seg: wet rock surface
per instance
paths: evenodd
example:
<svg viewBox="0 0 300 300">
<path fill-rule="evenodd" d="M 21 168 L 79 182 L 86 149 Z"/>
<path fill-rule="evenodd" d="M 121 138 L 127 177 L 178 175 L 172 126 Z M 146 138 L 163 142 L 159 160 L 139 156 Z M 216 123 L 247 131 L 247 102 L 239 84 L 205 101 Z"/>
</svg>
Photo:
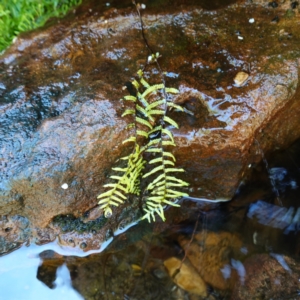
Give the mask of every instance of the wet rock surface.
<svg viewBox="0 0 300 300">
<path fill-rule="evenodd" d="M 245 282 L 242 284 L 238 283 L 234 289 L 231 299 L 237 300 L 248 299 L 285 299 L 283 298 L 292 299 L 297 299 L 299 296 L 299 291 L 300 285 L 299 280 L 300 264 L 291 258 L 286 256 L 273 254 L 274 255 L 263 254 L 255 255 L 251 257 L 244 262 L 244 265 L 246 272 Z"/>
<path fill-rule="evenodd" d="M 51 241 L 61 234 L 62 244 L 72 246 L 86 244 L 86 249 L 90 249 L 87 240 L 91 233 L 74 228 L 70 229 L 71 237 L 52 221 L 55 216 L 64 215 L 80 216 L 97 205 L 97 195 L 102 192 L 111 168 L 120 156 L 130 151 L 122 142 L 130 133 L 126 130 L 127 120 L 120 118 L 125 104 L 118 100 L 126 94 L 121 88 L 135 76 L 136 71 L 145 64 L 148 53 L 141 35 L 139 20 L 130 1 L 120 3 L 112 2 L 109 8 L 103 0 L 92 6 L 87 4 L 61 21 L 18 38 L 13 46 L 0 57 L 0 215 L 5 216 L 5 221 L 23 218 L 28 222 L 27 229 L 15 227 L 20 234 L 12 235 L 5 231 L 0 234 L 4 242 L 1 252 L 9 248 L 5 243 L 15 243 L 30 240 L 41 242 Z M 181 93 L 173 100 L 193 113 L 184 115 L 174 112 L 170 114 L 180 125 L 180 129 L 173 131 L 177 143 L 176 154 L 178 165 L 187 171 L 181 178 L 191 183 L 190 192 L 191 197 L 215 199 L 232 197 L 239 183 L 247 173 L 249 163 L 261 161 L 261 154 L 253 144 L 256 138 L 263 151 L 269 151 L 276 146 L 285 147 L 300 136 L 299 115 L 298 63 L 300 52 L 297 22 L 298 13 L 286 15 L 286 7 L 273 8 L 265 3 L 229 2 L 219 10 L 215 10 L 204 1 L 199 6 L 192 1 L 170 6 L 167 1 L 157 5 L 146 2 L 146 10 L 142 10 L 146 36 L 153 49 L 162 55 L 160 62 L 166 77 L 167 86 L 177 87 Z M 123 216 L 124 208 L 116 209 L 114 218 L 108 220 L 103 227 L 95 229 L 100 238 L 91 247 L 98 247 L 105 238 L 118 227 L 120 222 L 128 223 L 138 217 L 140 205 L 138 199 L 133 207 L 127 203 L 128 215 Z M 250 75 L 242 86 L 235 85 L 234 78 L 240 71 Z M 155 69 L 152 74 L 145 72 L 149 82 L 156 82 Z M 280 22 L 272 22 L 275 8 Z M 102 216 L 90 218 L 101 223 Z M 249 23 L 249 18 L 255 18 L 255 23 Z M 67 182 L 68 189 L 61 188 Z"/>
<path fill-rule="evenodd" d="M 187 257 L 198 273 L 205 282 L 214 288 L 221 290 L 225 290 L 232 289 L 234 284 L 239 278 L 238 274 L 239 272 L 238 266 L 243 264 L 238 259 L 243 257 L 243 253 L 241 252 L 242 246 L 242 241 L 237 236 L 227 232 L 220 232 L 216 233 L 203 231 L 202 233 L 198 233 L 192 240 L 184 237 L 179 237 L 179 243 L 185 251 Z"/>
<path fill-rule="evenodd" d="M 207 288 L 205 283 L 203 280 L 194 269 L 193 266 L 186 261 L 182 263 L 177 257 L 172 257 L 165 261 L 164 262 L 164 266 L 167 268 L 169 275 L 178 286 L 187 291 L 193 294 L 198 295 L 202 297 L 207 297 Z"/>
</svg>

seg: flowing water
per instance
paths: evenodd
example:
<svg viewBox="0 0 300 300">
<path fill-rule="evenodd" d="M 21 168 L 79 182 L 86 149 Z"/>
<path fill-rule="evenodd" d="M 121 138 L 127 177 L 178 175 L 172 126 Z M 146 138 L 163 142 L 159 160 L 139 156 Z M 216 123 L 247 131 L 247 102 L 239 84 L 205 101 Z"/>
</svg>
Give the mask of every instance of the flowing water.
<svg viewBox="0 0 300 300">
<path fill-rule="evenodd" d="M 252 176 L 241 185 L 233 201 L 214 204 L 188 200 L 182 201 L 182 213 L 189 211 L 190 216 L 185 222 L 174 225 L 160 223 L 160 225 L 143 222 L 131 227 L 125 232 L 116 236 L 103 252 L 83 256 L 83 252 L 68 252 L 54 243 L 42 246 L 32 245 L 28 247 L 24 245 L 18 250 L 0 258 L 0 299 L 41 299 L 65 299 L 271 299 L 299 299 L 299 281 L 295 284 L 295 278 L 299 279 L 300 273 L 299 255 L 300 251 L 300 209 L 298 205 L 300 177 L 299 169 L 300 163 L 300 140 L 284 152 L 277 151 L 268 156 L 268 170 L 264 162 L 253 167 Z M 166 261 L 172 257 L 178 258 L 181 262 L 181 266 L 189 262 L 205 282 L 205 297 L 186 291 L 187 287 L 180 288 L 174 281 L 177 275 L 165 268 Z M 186 280 L 194 280 L 194 274 L 185 273 Z M 264 283 L 260 285 L 252 283 L 256 277 Z M 260 297 L 254 298 L 251 294 L 259 291 Z M 278 195 L 283 203 L 281 207 L 277 201 Z M 286 298 L 281 295 L 285 292 Z M 267 279 L 263 275 L 268 274 Z"/>
</svg>

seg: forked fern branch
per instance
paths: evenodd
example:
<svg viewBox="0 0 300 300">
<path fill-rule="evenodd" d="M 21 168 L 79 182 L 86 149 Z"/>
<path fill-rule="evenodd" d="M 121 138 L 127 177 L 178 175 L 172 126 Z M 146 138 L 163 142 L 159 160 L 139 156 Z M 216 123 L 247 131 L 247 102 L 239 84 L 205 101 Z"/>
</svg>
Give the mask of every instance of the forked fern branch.
<svg viewBox="0 0 300 300">
<path fill-rule="evenodd" d="M 175 94 L 179 92 L 176 88 L 167 88 L 164 83 L 150 85 L 143 76 L 143 70 L 137 72 L 139 80 L 133 80 L 132 83 L 136 90 L 136 94 L 124 96 L 124 100 L 133 103 L 133 107 L 125 109 L 122 117 L 130 116 L 135 120 L 126 127 L 133 130 L 135 133 L 122 143 L 134 143 L 133 152 L 129 155 L 120 159 L 128 162 L 125 167 L 118 167 L 111 169 L 118 173 L 109 177 L 116 182 L 104 185 L 108 190 L 98 196 L 100 208 L 104 210 L 104 216 L 109 217 L 113 214 L 112 206 L 118 206 L 126 201 L 130 194 L 140 195 L 141 191 L 141 179 L 152 178 L 152 181 L 147 186 L 145 190 L 149 195 L 144 197 L 146 200 L 143 208 L 145 213 L 142 219 L 155 220 L 155 214 L 158 214 L 165 221 L 164 206 L 169 205 L 178 207 L 174 200 L 187 194 L 176 189 L 188 186 L 188 183 L 176 177 L 173 173 L 184 172 L 183 169 L 174 167 L 176 160 L 173 154 L 168 150 L 170 146 L 176 146 L 173 135 L 169 128 L 171 126 L 179 128 L 178 124 L 172 119 L 166 115 L 168 110 L 174 108 L 183 112 L 183 108 L 169 100 L 171 94 Z M 145 153 L 150 153 L 156 157 L 147 160 L 143 157 L 146 157 Z M 142 173 L 147 164 L 148 173 L 142 174 Z"/>
</svg>

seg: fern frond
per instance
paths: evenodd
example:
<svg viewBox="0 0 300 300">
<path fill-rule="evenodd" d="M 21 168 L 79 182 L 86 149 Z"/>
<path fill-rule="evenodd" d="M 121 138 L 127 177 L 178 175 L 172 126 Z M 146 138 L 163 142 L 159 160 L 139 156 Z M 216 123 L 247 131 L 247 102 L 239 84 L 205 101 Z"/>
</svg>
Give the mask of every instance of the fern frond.
<svg viewBox="0 0 300 300">
<path fill-rule="evenodd" d="M 174 162 L 169 160 L 165 160 L 164 163 L 166 165 L 176 166 L 175 165 L 175 163 Z"/>
<path fill-rule="evenodd" d="M 147 81 L 143 78 L 140 78 L 140 82 L 145 88 L 149 88 L 150 86 Z"/>
<path fill-rule="evenodd" d="M 136 133 L 137 135 L 144 136 L 146 138 L 148 138 L 148 133 L 144 131 L 141 130 L 137 130 Z"/>
<path fill-rule="evenodd" d="M 149 190 L 153 189 L 156 184 L 160 182 L 161 179 L 165 178 L 165 174 L 162 174 L 160 175 L 156 178 L 148 185 L 146 189 Z M 165 182 L 165 181 L 166 180 L 162 181 Z"/>
<path fill-rule="evenodd" d="M 163 120 L 173 126 L 178 129 L 180 127 L 178 125 L 174 120 L 167 116 L 164 116 Z"/>
<path fill-rule="evenodd" d="M 151 148 L 144 151 L 154 153 L 158 153 L 162 152 L 162 149 L 161 148 Z"/>
<path fill-rule="evenodd" d="M 122 142 L 124 143 L 133 142 L 135 146 L 133 151 L 130 155 L 120 158 L 128 164 L 124 167 L 115 167 L 111 169 L 117 172 L 109 177 L 117 182 L 104 184 L 104 187 L 110 189 L 98 196 L 100 208 L 104 210 L 104 214 L 107 218 L 112 215 L 112 211 L 111 206 L 118 206 L 127 200 L 127 194 L 134 194 L 139 195 L 141 191 L 140 180 L 153 175 L 153 180 L 145 187 L 149 191 L 144 208 L 145 215 L 141 218 L 155 221 L 156 214 L 165 221 L 164 210 L 165 205 L 180 206 L 171 200 L 188 194 L 174 189 L 189 185 L 185 181 L 178 179 L 174 176 L 170 176 L 170 173 L 183 172 L 183 169 L 175 167 L 175 158 L 173 154 L 165 150 L 166 147 L 172 146 L 176 146 L 172 132 L 166 127 L 170 125 L 178 129 L 178 124 L 172 119 L 166 115 L 168 108 L 174 108 L 180 111 L 185 111 L 181 106 L 172 102 L 166 93 L 175 94 L 179 93 L 178 89 L 165 87 L 164 83 L 150 85 L 143 76 L 143 70 L 137 72 L 139 80 L 133 80 L 132 84 L 136 90 L 136 95 L 130 95 L 124 96 L 124 100 L 133 102 L 134 108 L 127 108 L 121 116 L 134 115 L 134 122 L 127 125 L 127 129 L 134 128 L 134 135 Z M 142 175 L 146 162 L 143 157 L 144 152 L 156 154 L 154 158 L 148 159 L 149 171 Z M 158 54 L 151 56 L 153 60 L 157 62 Z M 163 94 L 165 99 L 161 99 Z M 145 139 L 137 138 L 144 137 Z"/>
<path fill-rule="evenodd" d="M 131 101 L 136 102 L 137 98 L 136 97 L 131 95 L 126 95 L 128 96 L 124 96 L 124 99 L 128 101 Z"/>
<path fill-rule="evenodd" d="M 148 110 L 148 115 L 163 115 L 166 113 L 162 110 L 150 110 L 149 112 Z"/>
<path fill-rule="evenodd" d="M 111 169 L 115 171 L 126 172 L 127 169 L 126 168 L 122 168 L 116 167 Z"/>
<path fill-rule="evenodd" d="M 174 142 L 170 141 L 168 141 L 164 140 L 163 142 L 162 140 L 162 145 L 165 146 L 176 146 L 176 144 Z"/>
<path fill-rule="evenodd" d="M 122 180 L 122 176 L 112 175 L 108 178 L 119 180 Z"/>
<path fill-rule="evenodd" d="M 163 156 L 171 157 L 174 161 L 175 163 L 176 160 L 173 154 L 169 152 L 164 151 L 163 154 Z"/>
<path fill-rule="evenodd" d="M 163 130 L 162 128 L 162 133 L 166 135 L 170 138 L 173 143 L 174 143 L 174 140 L 173 135 L 169 130 L 164 128 Z"/>
<path fill-rule="evenodd" d="M 179 90 L 175 88 L 170 88 L 166 87 L 165 89 L 166 93 L 178 94 L 179 92 Z"/>
<path fill-rule="evenodd" d="M 179 105 L 175 104 L 176 103 L 170 102 L 168 100 L 167 105 L 168 107 L 172 107 L 176 109 L 178 109 L 178 110 L 183 112 L 184 110 L 184 108 Z"/>
<path fill-rule="evenodd" d="M 131 115 L 129 114 L 134 115 L 135 115 L 135 110 L 129 109 L 125 110 L 126 111 L 122 114 L 122 118 L 123 117 L 127 115 Z"/>
<path fill-rule="evenodd" d="M 157 157 L 159 158 L 155 158 L 149 161 L 149 164 L 153 164 L 158 162 L 162 162 L 163 160 L 163 158 L 161 157 Z"/>
<path fill-rule="evenodd" d="M 148 94 L 153 93 L 153 92 L 164 88 L 164 84 L 158 84 L 154 85 L 147 87 L 147 89 L 143 92 L 142 97 L 145 98 Z"/>
<path fill-rule="evenodd" d="M 148 147 L 152 147 L 150 146 L 158 144 L 161 142 L 161 139 L 159 138 L 155 139 L 154 139 L 150 141 L 147 145 Z"/>
<path fill-rule="evenodd" d="M 136 117 L 136 121 L 139 123 L 148 127 L 151 129 L 152 129 L 152 125 L 146 120 L 139 117 Z"/>
<path fill-rule="evenodd" d="M 146 109 L 147 111 L 151 110 L 156 107 L 164 104 L 165 103 L 165 99 L 161 99 L 163 100 L 159 100 L 152 103 L 147 106 Z"/>
<path fill-rule="evenodd" d="M 133 136 L 123 141 L 122 144 L 124 144 L 128 142 L 136 142 L 136 137 L 133 137 Z"/>
<path fill-rule="evenodd" d="M 185 172 L 185 170 L 181 168 L 169 168 L 165 169 L 166 174 L 167 173 L 172 172 Z"/>
<path fill-rule="evenodd" d="M 131 123 L 127 125 L 126 128 L 127 129 L 129 129 L 135 127 L 135 123 Z"/>
<path fill-rule="evenodd" d="M 162 130 L 162 126 L 161 125 L 154 127 L 150 132 L 149 130 L 149 135 L 157 131 L 161 131 Z"/>
<path fill-rule="evenodd" d="M 179 183 L 183 185 L 181 186 L 186 186 L 190 185 L 186 182 L 173 176 L 166 176 L 166 180 L 170 181 L 174 181 Z"/>
<path fill-rule="evenodd" d="M 144 108 L 137 104 L 136 106 L 136 110 L 142 114 L 146 117 L 148 117 L 148 113 Z"/>
<path fill-rule="evenodd" d="M 135 90 L 138 90 L 140 86 L 139 83 L 135 80 L 133 80 L 132 82 L 133 86 L 137 89 Z"/>
<path fill-rule="evenodd" d="M 165 166 L 161 165 L 157 167 L 156 167 L 149 172 L 143 175 L 143 178 L 145 178 L 163 169 L 164 167 Z"/>
</svg>

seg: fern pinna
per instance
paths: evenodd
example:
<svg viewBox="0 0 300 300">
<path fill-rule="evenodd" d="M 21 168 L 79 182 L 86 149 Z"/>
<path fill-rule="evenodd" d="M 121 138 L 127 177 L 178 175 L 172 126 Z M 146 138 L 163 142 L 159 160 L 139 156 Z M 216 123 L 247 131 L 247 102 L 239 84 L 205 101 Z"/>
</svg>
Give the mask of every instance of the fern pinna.
<svg viewBox="0 0 300 300">
<path fill-rule="evenodd" d="M 176 146 L 172 133 L 168 128 L 171 126 L 178 128 L 178 124 L 172 119 L 166 115 L 169 109 L 175 109 L 179 111 L 183 111 L 182 107 L 172 102 L 169 95 L 180 92 L 174 88 L 167 88 L 163 83 L 151 85 L 147 82 L 143 76 L 143 70 L 138 71 L 139 80 L 134 80 L 132 83 L 136 91 L 136 95 L 129 95 L 124 97 L 124 101 L 129 101 L 133 103 L 132 107 L 125 110 L 122 116 L 132 115 L 134 120 L 127 127 L 133 129 L 134 134 L 122 143 L 134 143 L 133 152 L 128 156 L 120 158 L 127 161 L 127 166 L 124 168 L 114 168 L 112 169 L 120 174 L 109 176 L 116 181 L 103 186 L 110 189 L 98 196 L 100 208 L 104 210 L 104 215 L 109 218 L 112 214 L 112 206 L 118 206 L 127 199 L 128 194 L 140 195 L 141 189 L 141 179 L 148 178 L 153 179 L 146 186 L 144 199 L 145 203 L 143 208 L 145 213 L 142 219 L 148 218 L 148 222 L 155 221 L 155 213 L 165 220 L 163 209 L 165 205 L 180 206 L 174 203 L 174 199 L 188 195 L 175 189 L 188 186 L 188 183 L 172 175 L 185 170 L 175 167 L 175 156 L 167 149 Z M 146 162 L 145 157 L 149 156 L 149 152 L 155 157 Z M 146 166 L 148 170 L 147 174 L 141 174 Z"/>
</svg>

